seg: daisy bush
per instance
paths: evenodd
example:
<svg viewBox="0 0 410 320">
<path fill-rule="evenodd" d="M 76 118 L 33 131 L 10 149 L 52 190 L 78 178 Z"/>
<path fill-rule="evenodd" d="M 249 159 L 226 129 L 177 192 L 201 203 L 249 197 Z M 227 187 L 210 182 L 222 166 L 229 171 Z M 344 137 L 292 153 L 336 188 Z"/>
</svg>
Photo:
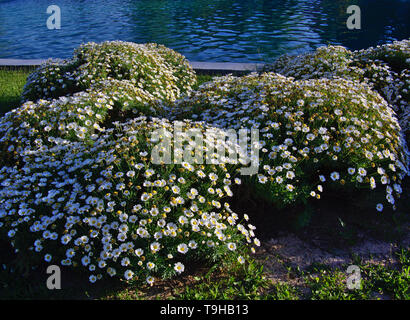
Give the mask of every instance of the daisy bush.
<svg viewBox="0 0 410 320">
<path fill-rule="evenodd" d="M 393 111 L 383 98 L 367 85 L 356 81 L 339 78 L 331 80 L 325 78 L 299 81 L 272 73 L 265 73 L 261 75 L 254 74 L 243 77 L 224 76 L 203 85 L 189 97 L 177 101 L 168 108 L 175 119 L 191 117 L 225 129 L 254 128 L 259 130 L 260 165 L 258 175 L 247 179 L 257 195 L 268 199 L 278 206 L 301 202 L 305 203 L 310 198 L 320 198 L 320 194 L 327 188 L 331 190 L 342 190 L 352 193 L 359 190 L 382 190 L 384 194 L 375 205 L 381 211 L 384 203 L 395 207 L 395 200 L 402 194 L 401 181 L 408 172 L 406 156 L 407 149 L 400 132 L 400 127 Z"/>
<path fill-rule="evenodd" d="M 354 58 L 352 52 L 342 46 L 336 46 L 330 45 L 325 47 L 319 47 L 316 51 L 306 53 L 299 55 L 285 55 L 281 56 L 271 65 L 266 66 L 267 71 L 273 71 L 280 74 L 302 80 L 307 79 L 342 77 L 346 77 L 359 79 L 364 72 L 358 68 L 351 68 Z"/>
<path fill-rule="evenodd" d="M 210 144 L 224 132 L 207 124 L 188 121 L 178 122 L 180 131 L 176 134 L 185 141 L 178 147 L 169 142 L 162 148 L 161 139 L 173 135 L 174 123 L 154 117 L 165 113 L 161 103 L 172 101 L 190 92 L 196 80 L 194 73 L 184 57 L 165 47 L 154 44 L 140 45 L 116 41 L 99 44 L 89 43 L 76 50 L 73 59 L 58 62 L 50 61 L 30 76 L 24 90 L 23 97 L 26 101 L 21 107 L 7 113 L 0 121 L 2 159 L 0 173 L 0 234 L 30 266 L 36 266 L 43 262 L 71 266 L 89 273 L 90 283 L 109 275 L 128 280 L 143 280 L 152 284 L 157 277 L 165 278 L 181 274 L 194 260 L 211 261 L 232 259 L 239 264 L 244 263 L 248 245 L 260 245 L 254 234 L 255 227 L 248 223 L 231 210 L 227 199 L 232 196 L 231 183 L 240 183 L 239 177 L 232 181 L 233 165 L 226 166 L 218 153 L 205 153 L 203 161 L 185 162 L 153 162 L 151 157 L 154 150 L 172 148 L 176 155 L 190 154 L 198 148 L 195 138 L 188 134 L 192 128 L 211 135 Z M 239 149 L 235 144 L 226 144 L 227 149 Z"/>
<path fill-rule="evenodd" d="M 45 100 L 41 99 L 35 102 L 29 101 L 25 103 L 20 107 L 9 112 L 0 119 L 0 146 L 3 157 L 0 161 L 0 164 L 13 163 L 18 165 L 21 157 L 30 156 L 47 146 L 59 144 L 65 144 L 71 141 L 87 141 L 92 142 L 106 126 L 110 126 L 113 119 L 124 118 L 131 116 L 155 114 L 155 103 L 152 95 L 145 91 L 132 85 L 130 81 L 124 80 L 106 80 L 95 84 L 88 90 L 51 100 Z"/>
<path fill-rule="evenodd" d="M 24 104 L 0 118 L 0 235 L 31 267 L 46 263 L 73 267 L 87 273 L 91 283 L 108 276 L 153 283 L 156 278 L 166 278 L 181 274 L 196 261 L 233 261 L 240 264 L 245 262 L 248 250 L 259 244 L 248 216 L 235 213 L 229 205 L 237 184 L 243 184 L 258 197 L 263 197 L 277 207 L 306 204 L 326 191 L 342 192 L 352 198 L 363 192 L 374 195 L 374 207 L 380 212 L 387 204 L 394 209 L 402 191 L 401 182 L 408 173 L 408 152 L 404 136 L 410 116 L 408 105 L 408 41 L 356 52 L 337 46 L 321 47 L 314 53 L 279 58 L 271 68 L 276 71 L 239 77 L 230 76 L 218 77 L 192 91 L 197 78 L 184 56 L 161 45 L 114 41 L 85 44 L 76 49 L 72 58 L 61 61 L 49 61 L 30 75 L 23 93 Z M 244 149 L 241 141 L 220 139 L 228 136 L 232 129 L 258 129 L 259 136 Z M 256 159 L 259 165 L 257 173 L 250 176 L 240 176 L 245 163 L 234 161 L 226 155 L 239 154 L 240 159 Z M 201 143 L 193 131 L 206 138 Z"/>
<path fill-rule="evenodd" d="M 152 284 L 155 278 L 161 277 L 165 278 L 183 273 L 194 259 L 204 260 L 233 259 L 239 263 L 245 262 L 240 252 L 247 246 L 260 243 L 254 236 L 254 228 L 230 209 L 227 199 L 232 195 L 230 185 L 234 182 L 225 164 L 204 164 L 183 162 L 179 164 L 154 164 L 150 156 L 160 136 L 151 134 L 158 131 L 173 134 L 173 124 L 166 120 L 154 118 L 151 122 L 145 116 L 123 123 L 115 123 L 113 128 L 104 130 L 94 140 L 92 145 L 83 141 L 77 141 L 47 146 L 36 152 L 36 158 L 23 158 L 20 166 L 3 166 L 0 171 L 0 232 L 18 253 L 27 256 L 34 266 L 43 260 L 49 263 L 74 267 L 88 273 L 90 282 L 109 276 L 130 280 L 140 279 Z M 211 128 L 203 123 L 181 122 L 182 134 L 192 128 L 217 134 L 221 129 Z M 188 136 L 184 136 L 186 145 L 194 143 Z M 184 150 L 176 148 L 177 153 Z"/>
<path fill-rule="evenodd" d="M 380 60 L 385 62 L 389 64 L 394 70 L 399 71 L 405 69 L 410 69 L 410 42 L 409 38 L 401 41 L 395 41 L 391 43 L 380 45 L 366 49 L 356 51 L 355 54 L 356 56 L 363 57 L 373 60 Z"/>
<path fill-rule="evenodd" d="M 22 95 L 24 101 L 30 100 L 35 101 L 39 99 L 51 99 L 86 90 L 99 81 L 111 79 L 122 80 L 129 80 L 134 86 L 145 91 L 157 99 L 168 100 L 173 100 L 190 91 L 192 86 L 196 83 L 196 77 L 194 72 L 185 57 L 170 49 L 156 44 L 140 44 L 118 41 L 109 41 L 101 43 L 89 43 L 82 45 L 74 51 L 73 58 L 61 61 L 48 61 L 29 76 Z"/>
<path fill-rule="evenodd" d="M 398 113 L 401 125 L 403 130 L 407 136 L 407 142 L 409 142 L 410 134 L 410 125 L 409 121 L 410 105 L 410 40 L 395 41 L 392 43 L 353 52 L 354 53 L 356 64 L 364 69 L 367 82 L 374 84 L 374 88 L 391 104 L 394 110 Z"/>
<path fill-rule="evenodd" d="M 410 96 L 409 92 L 410 80 L 409 66 L 410 64 L 410 40 L 406 39 L 401 41 L 396 41 L 392 43 L 357 51 L 352 52 L 341 46 L 336 46 L 320 47 L 314 52 L 293 56 L 285 55 L 279 58 L 271 65 L 267 67 L 267 70 L 276 72 L 289 77 L 293 77 L 298 80 L 326 78 L 331 79 L 341 77 L 352 80 L 358 80 L 368 84 L 384 98 L 398 115 L 401 126 L 403 131 L 407 136 L 408 141 L 410 130 L 410 125 L 408 121 L 408 116 L 410 105 Z"/>
</svg>

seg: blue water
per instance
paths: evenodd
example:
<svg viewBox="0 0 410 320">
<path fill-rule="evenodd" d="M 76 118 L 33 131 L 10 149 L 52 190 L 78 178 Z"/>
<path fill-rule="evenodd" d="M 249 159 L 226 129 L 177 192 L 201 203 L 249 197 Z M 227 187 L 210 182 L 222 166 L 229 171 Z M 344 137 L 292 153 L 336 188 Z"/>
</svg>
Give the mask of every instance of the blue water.
<svg viewBox="0 0 410 320">
<path fill-rule="evenodd" d="M 178 51 L 193 61 L 270 62 L 282 53 L 296 53 L 313 49 L 324 44 L 340 44 L 352 49 L 359 49 L 391 41 L 410 37 L 409 23 L 410 11 L 410 0 L 253 0 L 249 1 L 233 0 L 58 0 L 0 0 L 0 58 L 46 58 L 51 57 L 64 58 L 70 56 L 73 49 L 82 43 L 90 41 L 119 40 L 138 42 L 155 42 L 163 44 Z M 359 5 L 362 12 L 362 30 L 348 30 L 346 26 L 347 17 L 346 8 L 353 3 Z M 46 24 L 47 16 L 46 9 L 50 4 L 57 4 L 61 9 L 61 30 L 48 30 Z"/>
</svg>

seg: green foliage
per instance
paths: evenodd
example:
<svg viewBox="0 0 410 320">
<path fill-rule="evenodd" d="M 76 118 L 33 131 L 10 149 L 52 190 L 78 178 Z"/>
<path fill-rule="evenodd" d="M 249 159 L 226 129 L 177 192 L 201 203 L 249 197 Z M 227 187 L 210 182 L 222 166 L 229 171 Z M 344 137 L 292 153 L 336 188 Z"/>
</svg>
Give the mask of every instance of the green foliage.
<svg viewBox="0 0 410 320">
<path fill-rule="evenodd" d="M 300 298 L 300 293 L 298 289 L 286 283 L 277 283 L 273 285 L 273 288 L 270 288 L 270 292 L 268 296 L 267 297 L 268 299 L 277 300 L 299 300 Z"/>
<path fill-rule="evenodd" d="M 346 285 L 346 280 L 347 276 L 345 272 L 339 269 L 333 271 L 320 268 L 311 270 L 312 275 L 307 276 L 307 284 L 311 292 L 310 299 L 333 300 L 348 300 L 379 299 L 380 297 L 403 300 L 410 299 L 409 291 L 410 285 L 410 266 L 409 261 L 410 253 L 410 249 L 402 249 L 396 252 L 399 262 L 397 266 L 388 266 L 367 264 L 359 266 L 361 274 L 361 289 L 357 289 L 349 290 Z"/>
<path fill-rule="evenodd" d="M 247 264 L 238 265 L 233 261 L 226 261 L 221 265 L 216 265 L 202 278 L 195 279 L 201 283 L 188 286 L 179 294 L 174 298 L 185 300 L 252 300 L 267 299 L 270 297 L 261 293 L 270 286 L 270 281 L 265 278 L 262 266 L 253 260 L 249 260 Z M 215 274 L 218 269 L 222 270 L 222 274 L 216 277 Z"/>
<path fill-rule="evenodd" d="M 311 277 L 308 281 L 308 285 L 312 292 L 312 300 L 349 300 L 364 299 L 366 296 L 362 294 L 361 290 L 356 290 L 349 292 L 345 282 L 346 276 L 342 271 L 338 271 L 331 273 L 321 270 L 318 276 Z"/>
</svg>

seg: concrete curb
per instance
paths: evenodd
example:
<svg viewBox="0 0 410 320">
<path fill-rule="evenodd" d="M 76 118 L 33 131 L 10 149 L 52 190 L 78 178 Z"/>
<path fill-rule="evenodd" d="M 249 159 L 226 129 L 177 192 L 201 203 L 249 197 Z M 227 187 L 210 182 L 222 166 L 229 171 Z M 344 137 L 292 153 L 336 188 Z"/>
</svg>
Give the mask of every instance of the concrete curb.
<svg viewBox="0 0 410 320">
<path fill-rule="evenodd" d="M 264 66 L 264 64 L 248 63 L 213 62 L 196 62 L 192 61 L 190 63 L 195 71 L 199 73 L 215 73 L 219 74 L 236 73 L 240 73 L 259 72 Z"/>
<path fill-rule="evenodd" d="M 39 59 L 0 59 L 0 66 L 18 67 L 21 66 L 38 66 L 45 62 L 47 60 Z"/>
<path fill-rule="evenodd" d="M 263 68 L 264 64 L 258 63 L 241 63 L 219 62 L 203 62 L 191 61 L 190 63 L 195 71 L 199 73 L 214 74 L 241 73 L 258 72 Z M 46 59 L 0 59 L 0 67 L 34 67 L 38 66 L 47 61 Z"/>
</svg>

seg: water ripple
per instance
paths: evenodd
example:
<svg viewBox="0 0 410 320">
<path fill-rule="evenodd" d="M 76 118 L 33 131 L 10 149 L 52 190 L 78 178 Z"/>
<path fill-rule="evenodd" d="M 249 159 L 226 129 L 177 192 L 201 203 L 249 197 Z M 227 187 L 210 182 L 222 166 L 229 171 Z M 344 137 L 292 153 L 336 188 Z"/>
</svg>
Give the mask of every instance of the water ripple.
<svg viewBox="0 0 410 320">
<path fill-rule="evenodd" d="M 46 25 L 47 16 L 46 9 L 50 4 L 50 0 L 9 0 L 0 2 L 0 58 L 38 58 L 57 57 L 62 58 L 70 56 L 73 49 L 83 42 L 91 41 L 118 40 L 138 42 L 158 42 L 177 50 L 192 60 L 251 62 L 271 61 L 280 54 L 305 51 L 328 43 L 341 44 L 353 49 L 358 49 L 397 39 L 401 39 L 410 37 L 408 19 L 410 12 L 410 1 L 388 0 L 355 0 L 348 4 L 357 4 L 362 8 L 363 20 L 362 31 L 350 31 L 345 27 L 347 2 L 330 0 L 190 0 L 62 0 L 58 1 L 62 14 L 62 30 L 47 30 Z"/>
</svg>

